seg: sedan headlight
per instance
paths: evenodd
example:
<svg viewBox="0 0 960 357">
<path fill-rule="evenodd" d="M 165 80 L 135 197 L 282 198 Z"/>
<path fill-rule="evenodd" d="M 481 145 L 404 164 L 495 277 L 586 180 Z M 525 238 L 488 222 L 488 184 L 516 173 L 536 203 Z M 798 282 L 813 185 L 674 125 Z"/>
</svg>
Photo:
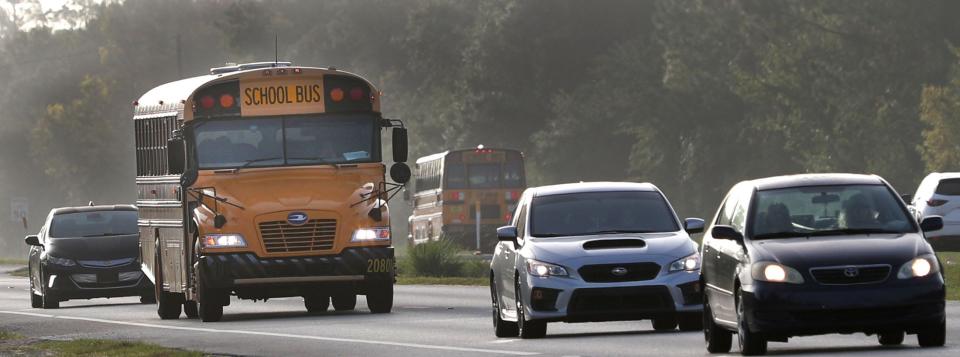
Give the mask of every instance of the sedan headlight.
<svg viewBox="0 0 960 357">
<path fill-rule="evenodd" d="M 68 267 L 76 266 L 76 262 L 74 260 L 66 258 L 61 258 L 48 255 L 45 260 L 49 263 L 56 265 Z"/>
<path fill-rule="evenodd" d="M 390 227 L 374 227 L 372 228 L 365 228 L 357 229 L 354 233 L 351 240 L 354 242 L 381 241 L 389 241 L 391 238 L 390 231 Z"/>
<path fill-rule="evenodd" d="M 701 265 L 701 261 L 699 253 L 694 253 L 690 255 L 670 263 L 668 270 L 669 272 L 684 271 L 695 271 L 699 269 Z"/>
<path fill-rule="evenodd" d="M 568 273 L 564 267 L 557 265 L 538 261 L 534 260 L 528 260 L 526 261 L 528 273 L 532 275 L 537 277 L 560 276 L 568 276 Z"/>
<path fill-rule="evenodd" d="M 939 263 L 934 255 L 930 254 L 931 255 L 923 255 L 909 261 L 901 266 L 898 272 L 897 277 L 900 279 L 905 279 L 925 277 L 935 273 L 939 272 Z"/>
<path fill-rule="evenodd" d="M 758 262 L 753 264 L 751 273 L 754 280 L 761 281 L 780 283 L 802 284 L 805 281 L 800 272 L 793 268 L 773 262 Z"/>
<path fill-rule="evenodd" d="M 209 234 L 204 236 L 203 245 L 207 248 L 218 248 L 241 247 L 246 247 L 246 243 L 243 236 L 239 234 Z"/>
</svg>

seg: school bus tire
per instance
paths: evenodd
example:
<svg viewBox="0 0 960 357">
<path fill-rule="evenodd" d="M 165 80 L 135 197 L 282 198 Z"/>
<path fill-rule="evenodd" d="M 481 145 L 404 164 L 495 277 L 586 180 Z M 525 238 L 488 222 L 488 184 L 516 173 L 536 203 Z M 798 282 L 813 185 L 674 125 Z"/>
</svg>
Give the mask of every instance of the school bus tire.
<svg viewBox="0 0 960 357">
<path fill-rule="evenodd" d="M 375 314 L 390 313 L 393 305 L 394 286 L 391 280 L 383 279 L 385 280 L 377 280 L 369 283 L 366 298 L 367 306 L 371 312 Z"/>
<path fill-rule="evenodd" d="M 193 319 L 199 317 L 198 305 L 196 301 L 185 301 L 183 305 L 183 311 L 185 315 L 189 318 Z"/>
<path fill-rule="evenodd" d="M 330 296 L 323 294 L 316 293 L 303 296 L 304 301 L 304 305 L 307 311 L 313 313 L 323 312 L 327 311 L 330 305 Z"/>
<path fill-rule="evenodd" d="M 224 299 L 224 292 L 218 289 L 211 288 L 204 286 L 203 269 L 201 268 L 198 272 L 197 286 L 198 296 L 198 314 L 202 322 L 217 322 L 221 320 L 223 315 Z"/>
<path fill-rule="evenodd" d="M 156 278 L 155 287 L 155 295 L 157 303 L 157 308 L 158 316 L 163 320 L 178 319 L 181 313 L 181 303 L 175 294 L 163 291 L 163 284 L 162 265 L 160 258 L 159 249 L 157 251 L 154 262 L 154 273 Z"/>
<path fill-rule="evenodd" d="M 354 291 L 348 291 L 350 292 L 332 294 L 331 301 L 333 306 L 336 311 L 349 311 L 354 310 L 356 306 L 357 297 Z"/>
</svg>

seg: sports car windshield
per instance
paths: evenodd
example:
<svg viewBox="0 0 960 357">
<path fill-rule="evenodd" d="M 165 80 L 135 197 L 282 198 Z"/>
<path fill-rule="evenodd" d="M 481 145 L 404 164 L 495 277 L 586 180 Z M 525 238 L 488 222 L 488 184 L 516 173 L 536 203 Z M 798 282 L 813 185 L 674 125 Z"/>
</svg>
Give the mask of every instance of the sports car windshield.
<svg viewBox="0 0 960 357">
<path fill-rule="evenodd" d="M 374 117 L 369 115 L 348 115 L 334 116 L 328 115 L 323 117 L 305 116 L 246 119 L 211 120 L 197 124 L 194 129 L 195 147 L 200 169 L 212 169 L 296 165 L 340 164 L 378 161 L 378 140 Z"/>
<path fill-rule="evenodd" d="M 904 233 L 917 231 L 915 226 L 892 192 L 884 185 L 838 185 L 831 186 L 799 187 L 761 191 L 757 192 L 755 205 L 750 218 L 753 239 L 763 239 L 805 236 L 817 236 L 851 234 L 890 233 Z"/>
<path fill-rule="evenodd" d="M 679 230 L 676 217 L 660 193 L 645 191 L 629 191 L 625 192 L 589 192 L 542 196 L 534 198 L 531 205 L 531 235 L 535 237 L 548 237 L 619 233 L 675 232 Z"/>
</svg>

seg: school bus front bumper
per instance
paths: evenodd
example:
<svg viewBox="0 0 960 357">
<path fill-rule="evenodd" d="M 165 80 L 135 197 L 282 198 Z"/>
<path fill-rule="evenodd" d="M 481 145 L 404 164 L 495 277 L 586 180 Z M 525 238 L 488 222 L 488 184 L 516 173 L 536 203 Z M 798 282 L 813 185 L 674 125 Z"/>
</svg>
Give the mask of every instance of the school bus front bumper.
<svg viewBox="0 0 960 357">
<path fill-rule="evenodd" d="M 201 257 L 199 263 L 201 271 L 200 277 L 206 287 L 227 289 L 265 285 L 308 285 L 330 283 L 348 283 L 375 280 L 379 281 L 388 280 L 392 281 L 395 276 L 395 262 L 393 247 L 356 247 L 344 249 L 340 254 L 332 255 L 274 258 L 262 258 L 252 253 L 235 253 L 209 254 Z"/>
</svg>

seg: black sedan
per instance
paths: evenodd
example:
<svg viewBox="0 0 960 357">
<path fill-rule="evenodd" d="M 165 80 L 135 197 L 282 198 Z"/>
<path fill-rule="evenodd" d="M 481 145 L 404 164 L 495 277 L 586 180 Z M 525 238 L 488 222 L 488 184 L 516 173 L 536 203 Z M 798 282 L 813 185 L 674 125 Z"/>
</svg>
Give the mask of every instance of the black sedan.
<svg viewBox="0 0 960 357">
<path fill-rule="evenodd" d="M 60 302 L 70 299 L 86 299 L 106 297 L 141 296 L 141 303 L 154 303 L 153 285 L 142 274 L 139 259 L 137 213 L 136 207 L 129 205 L 98 206 L 58 208 L 51 211 L 38 235 L 27 236 L 24 241 L 31 246 L 29 258 L 30 293 L 32 308 L 58 308 Z"/>
<path fill-rule="evenodd" d="M 730 191 L 705 235 L 702 246 L 702 279 L 705 287 L 704 332 L 708 351 L 715 353 L 729 352 L 735 333 L 742 355 L 766 354 L 768 341 L 786 342 L 789 337 L 833 333 L 863 333 L 877 336 L 881 345 L 900 345 L 906 334 L 916 334 L 921 347 L 943 346 L 945 342 L 945 288 L 940 262 L 924 236 L 924 232 L 941 229 L 941 217 L 926 217 L 919 225 L 891 186 L 878 176 L 839 174 L 816 174 L 775 177 L 742 182 Z"/>
</svg>

